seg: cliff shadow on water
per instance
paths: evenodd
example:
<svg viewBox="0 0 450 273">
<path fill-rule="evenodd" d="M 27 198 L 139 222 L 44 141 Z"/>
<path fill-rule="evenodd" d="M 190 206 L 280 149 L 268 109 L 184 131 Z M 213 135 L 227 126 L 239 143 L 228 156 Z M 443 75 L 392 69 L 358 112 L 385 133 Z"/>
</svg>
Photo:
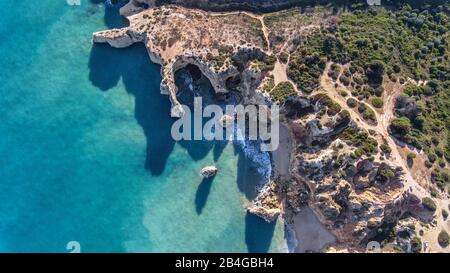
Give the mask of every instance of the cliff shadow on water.
<svg viewBox="0 0 450 273">
<path fill-rule="evenodd" d="M 195 202 L 196 210 L 197 214 L 201 214 L 206 204 L 211 188 L 213 182 L 215 177 L 213 176 L 214 177 L 204 178 L 203 179 L 199 185 L 196 193 Z"/>
<path fill-rule="evenodd" d="M 159 71 L 159 67 L 151 62 L 148 56 L 145 46 L 142 44 L 137 44 L 125 49 L 116 49 L 104 44 L 94 44 L 91 52 L 89 64 L 90 72 L 89 79 L 94 85 L 104 91 L 107 91 L 116 86 L 121 78 L 127 90 L 135 99 L 135 117 L 138 123 L 143 129 L 146 138 L 147 144 L 145 168 L 151 171 L 152 174 L 157 176 L 161 175 L 165 168 L 166 162 L 174 147 L 175 143 L 171 135 L 171 127 L 173 120 L 169 115 L 170 103 L 167 97 L 160 95 L 159 85 L 161 78 Z"/>
<path fill-rule="evenodd" d="M 245 241 L 247 246 L 248 252 L 253 253 L 264 253 L 268 252 L 272 241 L 276 224 L 276 221 L 269 223 L 257 216 L 247 212 L 245 219 Z"/>
<path fill-rule="evenodd" d="M 138 123 L 143 129 L 147 142 L 145 167 L 155 176 L 159 176 L 164 172 L 168 158 L 174 148 L 175 142 L 171 136 L 171 127 L 174 121 L 169 115 L 170 105 L 168 97 L 160 94 L 159 85 L 161 81 L 160 67 L 151 62 L 144 44 L 136 44 L 126 49 L 115 49 L 106 44 L 94 44 L 91 51 L 89 63 L 90 74 L 89 78 L 93 85 L 106 92 L 118 85 L 121 79 L 127 91 L 135 97 L 135 117 Z M 270 247 L 276 223 L 269 224 L 256 216 L 247 214 L 245 218 L 245 241 L 249 252 L 267 252 Z M 256 196 L 255 186 L 260 178 L 252 172 L 251 161 L 241 149 L 235 145 L 235 152 L 238 156 L 237 177 L 237 185 L 240 191 L 250 200 Z M 188 153 L 193 160 L 202 160 L 209 152 L 213 151 L 214 161 L 218 160 L 224 149 L 230 142 L 224 141 L 182 141 L 178 142 Z M 201 214 L 207 202 L 214 179 L 204 179 L 197 189 L 194 205 L 197 213 Z M 199 89 L 206 98 L 213 92 L 211 87 L 208 87 L 209 81 L 201 81 Z M 177 84 L 181 91 L 191 88 L 188 82 L 179 81 L 179 73 L 177 73 Z"/>
<path fill-rule="evenodd" d="M 251 158 L 244 152 L 242 146 L 228 141 L 206 141 L 183 141 L 179 142 L 188 152 L 194 160 L 203 158 L 212 148 L 215 162 L 219 159 L 224 148 L 229 144 L 233 145 L 234 152 L 237 156 L 237 186 L 240 192 L 244 194 L 248 200 L 253 200 L 257 195 L 256 186 L 261 185 L 262 179 L 254 169 Z M 192 65 L 188 66 L 177 71 L 175 75 L 178 92 L 178 100 L 193 109 L 193 102 L 195 97 L 202 97 L 203 105 L 215 104 L 224 107 L 228 104 L 236 104 L 240 102 L 231 95 L 226 99 L 220 98 L 216 95 L 212 86 L 208 79 L 200 72 L 198 68 Z M 246 212 L 245 221 L 245 241 L 248 251 L 254 253 L 261 253 L 268 252 L 273 238 L 276 222 L 268 223 L 259 217 Z M 195 204 L 197 214 L 201 214 L 207 202 L 214 177 L 203 179 L 199 185 L 196 193 Z M 243 145 L 251 145 L 247 143 Z"/>
</svg>

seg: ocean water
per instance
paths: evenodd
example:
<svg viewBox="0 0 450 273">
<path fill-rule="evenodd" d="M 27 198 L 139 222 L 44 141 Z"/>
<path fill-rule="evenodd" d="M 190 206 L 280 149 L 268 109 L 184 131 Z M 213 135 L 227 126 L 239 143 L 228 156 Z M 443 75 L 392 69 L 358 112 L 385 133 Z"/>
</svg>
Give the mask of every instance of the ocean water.
<svg viewBox="0 0 450 273">
<path fill-rule="evenodd" d="M 253 196 L 253 188 L 262 178 L 254 161 L 245 154 L 239 144 L 206 142 L 176 143 L 170 139 L 170 128 L 173 121 L 168 115 L 170 105 L 167 97 L 159 94 L 160 67 L 151 63 L 142 44 L 125 49 L 113 49 L 106 45 L 91 45 L 91 32 L 126 24 L 118 14 L 117 8 L 107 7 L 101 1 L 81 0 L 81 6 L 69 6 L 65 0 L 18 1 L 0 0 L 0 186 L 0 252 L 68 252 L 66 246 L 69 241 L 79 241 L 82 252 L 277 252 L 286 250 L 284 225 L 279 222 L 270 225 L 244 211 Z M 198 174 L 201 168 L 212 163 L 221 170 L 213 181 L 203 181 Z"/>
</svg>

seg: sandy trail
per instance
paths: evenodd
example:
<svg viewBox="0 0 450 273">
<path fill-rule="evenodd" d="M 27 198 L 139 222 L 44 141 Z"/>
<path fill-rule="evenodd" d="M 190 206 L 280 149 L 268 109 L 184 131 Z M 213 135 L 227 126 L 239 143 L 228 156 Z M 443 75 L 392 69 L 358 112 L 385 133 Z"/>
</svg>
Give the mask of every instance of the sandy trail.
<svg viewBox="0 0 450 273">
<path fill-rule="evenodd" d="M 409 191 L 421 198 L 429 195 L 429 193 L 418 184 L 413 178 L 406 163 L 402 158 L 395 140 L 389 134 L 388 130 L 390 122 L 394 116 L 395 99 L 402 90 L 399 88 L 394 88 L 394 92 L 385 95 L 385 103 L 382 116 L 369 105 L 366 105 L 374 111 L 378 125 L 370 125 L 363 121 L 358 113 L 347 105 L 346 98 L 343 98 L 338 92 L 334 85 L 334 83 L 330 77 L 328 77 L 328 71 L 332 63 L 328 63 L 324 72 L 321 78 L 321 86 L 336 102 L 340 104 L 343 109 L 349 111 L 352 119 L 356 122 L 358 126 L 367 130 L 373 130 L 384 138 L 392 150 L 389 160 L 391 162 L 398 166 L 402 167 L 404 171 L 403 177 L 405 181 L 404 188 L 398 198 L 400 198 L 403 192 Z M 338 87 L 343 89 L 349 91 L 346 87 L 338 82 Z"/>
</svg>

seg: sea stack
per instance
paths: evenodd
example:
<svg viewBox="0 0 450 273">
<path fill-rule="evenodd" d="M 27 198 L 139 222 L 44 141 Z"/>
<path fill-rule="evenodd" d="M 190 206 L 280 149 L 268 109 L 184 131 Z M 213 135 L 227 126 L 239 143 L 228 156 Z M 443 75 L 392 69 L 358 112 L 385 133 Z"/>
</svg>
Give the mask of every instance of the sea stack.
<svg viewBox="0 0 450 273">
<path fill-rule="evenodd" d="M 204 178 L 208 178 L 212 177 L 216 175 L 218 171 L 217 167 L 213 166 L 207 166 L 202 169 L 200 173 Z"/>
</svg>

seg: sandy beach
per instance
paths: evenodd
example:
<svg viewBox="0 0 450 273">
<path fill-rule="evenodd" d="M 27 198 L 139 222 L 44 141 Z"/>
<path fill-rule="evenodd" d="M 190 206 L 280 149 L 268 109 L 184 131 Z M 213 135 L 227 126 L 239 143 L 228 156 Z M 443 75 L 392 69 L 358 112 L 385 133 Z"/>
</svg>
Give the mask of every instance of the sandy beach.
<svg viewBox="0 0 450 273">
<path fill-rule="evenodd" d="M 297 253 L 302 253 L 311 251 L 314 252 L 318 252 L 322 250 L 329 245 L 335 242 L 335 237 L 323 226 L 310 208 L 304 207 L 301 212 L 296 215 L 295 214 L 293 226 L 298 244 L 294 252 Z"/>
<path fill-rule="evenodd" d="M 276 176 L 281 176 L 288 177 L 289 175 L 290 156 L 292 149 L 292 142 L 289 129 L 285 125 L 281 123 L 279 130 L 279 148 L 272 153 L 272 158 L 274 170 Z"/>
</svg>

